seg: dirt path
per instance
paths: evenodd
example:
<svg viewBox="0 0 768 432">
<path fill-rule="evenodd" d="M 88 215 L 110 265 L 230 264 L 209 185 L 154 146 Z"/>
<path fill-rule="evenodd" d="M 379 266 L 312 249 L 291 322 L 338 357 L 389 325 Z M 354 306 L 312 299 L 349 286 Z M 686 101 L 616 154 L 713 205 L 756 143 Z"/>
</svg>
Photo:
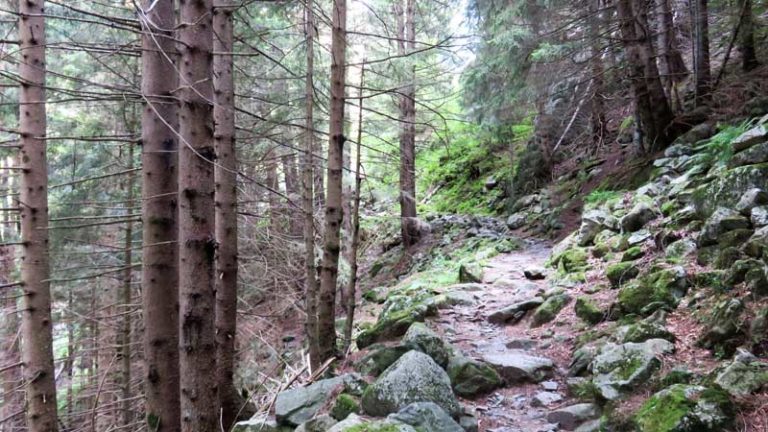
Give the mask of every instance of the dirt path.
<svg viewBox="0 0 768 432">
<path fill-rule="evenodd" d="M 559 327 L 555 333 L 547 326 L 532 329 L 526 318 L 517 324 L 499 325 L 488 323 L 487 316 L 493 311 L 509 305 L 519 300 L 529 299 L 537 292 L 549 289 L 547 280 L 528 280 L 522 271 L 532 267 L 543 268 L 551 249 L 543 243 L 528 243 L 521 250 L 496 256 L 486 265 L 483 281 L 483 290 L 477 292 L 480 301 L 475 305 L 459 306 L 441 311 L 440 316 L 435 321 L 448 340 L 468 355 L 480 359 L 488 355 L 498 354 L 509 355 L 522 354 L 550 358 L 556 365 L 553 377 L 543 382 L 509 386 L 498 390 L 478 399 L 465 401 L 469 405 L 476 405 L 480 431 L 495 432 L 532 432 L 556 430 L 546 419 L 547 414 L 555 408 L 573 403 L 566 398 L 565 371 L 568 365 L 570 349 L 573 339 L 567 326 Z M 539 406 L 535 396 L 541 392 L 547 392 L 551 400 L 546 407 Z"/>
</svg>

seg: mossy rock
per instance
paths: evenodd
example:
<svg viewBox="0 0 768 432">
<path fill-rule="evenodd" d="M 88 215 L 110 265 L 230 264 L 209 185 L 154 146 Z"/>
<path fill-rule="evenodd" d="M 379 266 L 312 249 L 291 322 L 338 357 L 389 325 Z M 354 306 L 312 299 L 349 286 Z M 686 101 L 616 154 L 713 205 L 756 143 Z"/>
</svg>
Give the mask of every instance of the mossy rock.
<svg viewBox="0 0 768 432">
<path fill-rule="evenodd" d="M 734 352 L 736 348 L 742 344 L 745 338 L 744 331 L 744 324 L 742 321 L 742 316 L 744 309 L 744 303 L 740 300 L 736 298 L 732 298 L 723 300 L 717 303 L 712 310 L 711 314 L 706 319 L 707 325 L 697 341 L 697 345 L 704 348 L 711 349 L 720 356 L 729 355 Z"/>
<path fill-rule="evenodd" d="M 704 266 L 708 265 L 713 264 L 718 257 L 721 251 L 720 247 L 714 246 L 708 246 L 704 247 L 700 247 L 697 252 L 696 259 L 697 263 Z"/>
<path fill-rule="evenodd" d="M 545 302 L 534 311 L 531 325 L 534 327 L 540 326 L 553 320 L 566 305 L 570 302 L 571 298 L 568 294 L 557 294 L 546 299 Z"/>
<path fill-rule="evenodd" d="M 761 268 L 765 265 L 761 261 L 754 259 L 742 259 L 734 262 L 728 269 L 725 276 L 725 283 L 729 286 L 733 286 L 745 281 L 747 272 L 756 268 Z"/>
<path fill-rule="evenodd" d="M 728 247 L 721 250 L 714 261 L 713 266 L 717 269 L 727 269 L 733 266 L 735 262 L 736 262 L 743 258 L 743 254 L 738 248 L 734 247 Z"/>
<path fill-rule="evenodd" d="M 619 293 L 618 302 L 621 309 L 624 313 L 645 315 L 649 315 L 656 310 L 665 308 L 674 309 L 677 305 L 678 299 L 685 294 L 687 287 L 687 280 L 683 270 L 673 268 L 658 270 L 647 275 L 622 287 Z"/>
<path fill-rule="evenodd" d="M 424 303 L 411 304 L 406 308 L 393 311 L 382 312 L 377 322 L 372 328 L 361 331 L 357 336 L 356 343 L 360 350 L 374 343 L 392 339 L 404 335 L 410 326 L 415 322 L 423 322 L 426 317 L 436 315 L 437 309 L 434 304 Z"/>
<path fill-rule="evenodd" d="M 362 298 L 368 302 L 381 304 L 386 301 L 386 294 L 387 290 L 383 287 L 379 287 L 367 290 L 362 294 Z"/>
<path fill-rule="evenodd" d="M 449 376 L 455 393 L 460 396 L 465 397 L 470 397 L 489 392 L 503 385 L 503 380 L 493 367 L 485 363 L 471 359 L 461 355 L 451 357 L 447 370 Z"/>
<path fill-rule="evenodd" d="M 602 321 L 605 315 L 596 304 L 587 297 L 577 297 L 574 308 L 577 317 L 589 324 L 596 324 Z"/>
<path fill-rule="evenodd" d="M 639 246 L 633 246 L 625 251 L 622 257 L 621 261 L 625 262 L 629 261 L 633 261 L 643 257 L 645 255 L 645 251 Z"/>
<path fill-rule="evenodd" d="M 668 201 L 662 204 L 660 208 L 661 211 L 664 216 L 667 217 L 671 215 L 679 209 L 680 207 L 679 203 L 677 201 L 671 200 L 673 201 Z"/>
<path fill-rule="evenodd" d="M 719 432 L 729 429 L 733 424 L 733 405 L 726 393 L 718 389 L 682 384 L 676 384 L 655 394 L 644 403 L 634 416 L 637 432 Z"/>
<path fill-rule="evenodd" d="M 406 346 L 420 351 L 428 355 L 444 369 L 447 365 L 449 360 L 453 354 L 453 348 L 438 335 L 424 324 L 420 322 L 415 322 L 408 329 L 402 340 L 402 344 Z"/>
<path fill-rule="evenodd" d="M 606 276 L 613 287 L 619 287 L 628 281 L 636 278 L 639 274 L 639 268 L 634 262 L 620 262 L 608 266 L 606 269 Z"/>
<path fill-rule="evenodd" d="M 566 250 L 559 255 L 552 259 L 552 264 L 556 266 L 562 273 L 569 273 L 583 271 L 586 267 L 588 263 L 588 254 L 586 248 L 577 247 L 573 247 Z"/>
<path fill-rule="evenodd" d="M 644 342 L 650 339 L 663 339 L 672 342 L 676 340 L 675 335 L 665 328 L 662 324 L 652 321 L 643 320 L 630 325 L 625 329 L 623 337 L 623 342 Z"/>
<path fill-rule="evenodd" d="M 693 373 L 686 369 L 672 369 L 661 379 L 661 383 L 664 387 L 668 387 L 677 384 L 689 384 L 693 382 L 695 377 Z"/>
<path fill-rule="evenodd" d="M 719 173 L 715 180 L 696 189 L 692 195 L 692 200 L 699 214 L 707 216 L 713 213 L 718 206 L 733 208 L 747 191 L 754 188 L 768 190 L 768 164 L 756 164 L 732 169 Z"/>
<path fill-rule="evenodd" d="M 345 393 L 341 393 L 336 399 L 333 406 L 330 411 L 330 416 L 339 421 L 346 419 L 349 415 L 353 413 L 357 414 L 360 413 L 360 405 L 357 399 L 352 395 Z"/>
<path fill-rule="evenodd" d="M 754 233 L 754 231 L 750 229 L 737 229 L 730 231 L 726 232 L 718 236 L 718 244 L 721 248 L 734 247 L 740 247 L 751 238 Z"/>
<path fill-rule="evenodd" d="M 484 272 L 482 266 L 476 263 L 466 263 L 460 265 L 458 278 L 460 283 L 482 283 Z"/>
<path fill-rule="evenodd" d="M 379 344 L 374 344 L 367 348 L 367 354 L 354 364 L 354 369 L 363 374 L 377 376 L 392 364 L 399 359 L 402 355 L 411 350 L 411 348 L 402 344 L 389 345 Z"/>
</svg>

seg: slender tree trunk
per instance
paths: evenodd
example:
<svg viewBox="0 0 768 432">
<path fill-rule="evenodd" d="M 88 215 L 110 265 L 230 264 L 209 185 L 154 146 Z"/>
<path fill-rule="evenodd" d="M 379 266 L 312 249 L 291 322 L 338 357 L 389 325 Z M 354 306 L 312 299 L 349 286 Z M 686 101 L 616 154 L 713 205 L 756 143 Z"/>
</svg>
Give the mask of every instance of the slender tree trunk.
<svg viewBox="0 0 768 432">
<path fill-rule="evenodd" d="M 318 290 L 317 267 L 315 263 L 315 243 L 314 210 L 313 202 L 314 196 L 314 153 L 314 88 L 313 84 L 314 66 L 314 43 L 315 33 L 313 7 L 313 0 L 306 0 L 305 9 L 306 68 L 305 89 L 305 123 L 304 148 L 301 155 L 302 177 L 303 234 L 305 250 L 305 271 L 306 285 L 305 289 L 306 329 L 311 368 L 314 370 L 319 367 L 321 362 L 317 335 L 317 302 Z"/>
<path fill-rule="evenodd" d="M 289 232 L 290 236 L 297 239 L 302 236 L 302 217 L 294 212 L 292 202 L 296 201 L 300 194 L 299 182 L 296 164 L 296 159 L 293 149 L 284 149 L 281 159 L 283 170 L 286 192 L 289 202 L 286 203 L 286 215 L 288 216 Z"/>
<path fill-rule="evenodd" d="M 363 120 L 363 96 L 365 65 L 364 60 L 361 70 L 358 105 L 359 103 L 355 169 L 355 186 L 353 198 L 351 243 L 350 254 L 350 277 L 347 290 L 346 299 L 346 319 L 344 333 L 344 351 L 346 352 L 351 345 L 355 311 L 358 263 L 357 258 L 359 246 L 360 215 L 361 175 L 361 147 Z"/>
<path fill-rule="evenodd" d="M 254 414 L 251 409 L 243 409 L 244 416 L 238 416 L 245 402 L 236 388 L 234 381 L 236 349 L 237 319 L 238 240 L 237 199 L 237 162 L 235 140 L 234 85 L 233 74 L 233 55 L 234 41 L 232 16 L 234 3 L 227 1 L 220 1 L 215 5 L 213 23 L 215 33 L 213 48 L 216 53 L 213 66 L 214 70 L 215 103 L 214 110 L 216 161 L 215 172 L 216 190 L 215 227 L 218 246 L 216 265 L 216 312 L 217 376 L 222 425 L 227 432 L 238 419 Z"/>
<path fill-rule="evenodd" d="M 96 367 L 97 371 L 96 394 L 92 407 L 92 432 L 106 431 L 111 427 L 115 426 L 118 418 L 115 408 L 118 402 L 118 392 L 117 381 L 119 369 L 119 362 L 118 357 L 120 350 L 117 344 L 118 334 L 118 327 L 114 322 L 117 301 L 119 297 L 119 288 L 110 280 L 98 286 L 99 292 L 97 306 L 98 336 L 96 342 Z M 115 241 L 112 237 L 108 241 Z"/>
<path fill-rule="evenodd" d="M 120 361 L 121 413 L 121 425 L 130 425 L 133 421 L 130 405 L 131 397 L 131 337 L 132 321 L 131 317 L 132 293 L 132 251 L 133 223 L 128 221 L 125 229 L 124 246 L 124 269 L 121 276 L 121 287 L 119 297 L 119 303 L 121 311 L 121 326 L 119 330 L 117 343 Z M 134 193 L 135 183 L 135 173 L 129 173 L 126 185 L 126 214 L 132 213 L 131 208 L 135 203 Z M 128 168 L 133 170 L 134 150 L 133 144 L 128 144 Z"/>
<path fill-rule="evenodd" d="M 419 236 L 416 207 L 415 174 L 415 68 L 413 65 L 408 72 L 407 83 L 404 87 L 400 103 L 401 112 L 400 117 L 402 129 L 400 136 L 400 193 L 401 223 L 401 233 L 404 245 L 406 248 L 418 243 Z M 401 9 L 399 2 L 396 7 L 398 14 L 398 31 L 400 35 L 398 43 L 398 49 L 400 56 L 415 50 L 415 0 L 406 0 L 404 23 L 400 13 Z"/>
<path fill-rule="evenodd" d="M 754 23 L 752 5 L 752 0 L 739 0 L 738 4 L 740 12 L 740 51 L 742 55 L 742 70 L 749 71 L 760 65 L 757 60 L 755 51 L 754 28 Z"/>
<path fill-rule="evenodd" d="M 704 102 L 708 99 L 711 91 L 711 80 L 710 57 L 709 38 L 708 15 L 708 0 L 690 0 L 692 11 L 692 18 L 694 30 L 694 52 L 695 88 L 697 104 Z"/>
<path fill-rule="evenodd" d="M 218 429 L 218 397 L 216 371 L 214 258 L 216 251 L 214 212 L 214 142 L 212 66 L 212 0 L 181 0 L 179 40 L 180 60 L 180 88 L 179 128 L 182 141 L 179 154 L 179 312 L 180 358 L 181 430 L 185 432 L 210 432 Z"/>
<path fill-rule="evenodd" d="M 21 360 L 19 350 L 19 315 L 17 311 L 17 290 L 9 288 L 4 290 L 0 311 L 0 365 L 6 367 L 0 374 L 0 381 L 2 382 L 3 402 L 0 406 L 0 422 L 0 432 L 21 431 L 24 427 L 24 401 Z M 0 246 L 0 284 L 11 283 L 10 277 L 13 273 L 13 252 L 10 247 Z M 11 237 L 9 226 L 3 226 L 4 236 Z M 8 186 L 7 177 L 2 179 L 1 187 Z M 7 211 L 3 218 L 5 219 L 9 216 Z M 0 165 L 4 162 L 4 158 L 0 160 Z"/>
<path fill-rule="evenodd" d="M 22 346 L 23 376 L 26 389 L 26 409 L 27 427 L 30 432 L 49 432 L 58 430 L 52 339 L 52 330 L 49 255 L 48 220 L 48 181 L 46 147 L 45 60 L 45 13 L 43 0 L 19 0 L 19 32 L 21 60 L 19 64 L 19 76 L 23 83 L 19 89 L 19 132 L 21 177 L 19 201 L 21 224 L 22 254 L 21 261 L 21 280 L 23 284 L 22 309 Z"/>
<path fill-rule="evenodd" d="M 667 146 L 674 138 L 668 127 L 672 122 L 673 114 L 670 108 L 661 83 L 651 43 L 647 33 L 646 5 L 643 0 L 617 0 L 617 7 L 621 33 L 627 57 L 628 78 L 632 87 L 637 113 L 646 143 L 646 151 L 654 152 Z"/>
<path fill-rule="evenodd" d="M 672 9 L 670 5 L 670 0 L 656 0 L 657 20 L 659 25 L 658 40 L 660 59 L 659 65 L 660 72 L 667 96 L 670 101 L 676 101 L 674 88 L 675 83 L 682 81 L 688 71 L 677 44 Z M 678 106 L 679 109 L 683 108 Z"/>
<path fill-rule="evenodd" d="M 282 198 L 272 191 L 279 191 L 280 189 L 278 174 L 278 156 L 279 149 L 276 146 L 267 152 L 266 161 L 266 184 L 269 189 L 267 194 L 269 207 L 269 214 L 271 235 L 276 236 L 284 232 L 285 213 L 282 204 Z"/>
<path fill-rule="evenodd" d="M 594 147 L 597 148 L 603 145 L 606 129 L 606 123 L 603 99 L 603 76 L 604 70 L 602 57 L 603 53 L 603 49 L 600 40 L 600 27 L 601 23 L 600 14 L 600 0 L 590 0 L 590 14 L 589 27 L 591 50 L 591 57 L 590 66 L 592 77 L 593 90 L 592 97 L 592 107 L 590 120 Z"/>
<path fill-rule="evenodd" d="M 146 103 L 142 116 L 142 216 L 143 222 L 142 255 L 142 298 L 144 326 L 144 383 L 146 422 L 150 431 L 175 432 L 180 430 L 178 307 L 178 251 L 177 192 L 178 140 L 175 131 L 178 127 L 177 103 L 173 93 L 178 86 L 177 74 L 173 62 L 177 57 L 174 41 L 175 14 L 173 1 L 144 0 L 144 9 L 154 6 L 142 21 L 142 92 Z"/>
<path fill-rule="evenodd" d="M 321 362 L 336 355 L 335 302 L 338 274 L 338 265 L 340 246 L 340 229 L 342 221 L 342 182 L 343 150 L 345 142 L 344 131 L 346 34 L 346 0 L 335 0 L 332 15 L 332 31 L 330 92 L 331 96 L 330 107 L 330 139 L 328 149 L 327 189 L 323 256 L 318 304 L 318 340 Z"/>
</svg>

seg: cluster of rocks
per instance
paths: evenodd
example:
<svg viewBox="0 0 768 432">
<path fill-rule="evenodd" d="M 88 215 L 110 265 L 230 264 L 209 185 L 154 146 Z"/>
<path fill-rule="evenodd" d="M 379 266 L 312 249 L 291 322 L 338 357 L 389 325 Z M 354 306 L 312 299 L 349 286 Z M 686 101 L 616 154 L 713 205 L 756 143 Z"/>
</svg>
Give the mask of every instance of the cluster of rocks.
<svg viewBox="0 0 768 432">
<path fill-rule="evenodd" d="M 607 322 L 592 338 L 577 343 L 568 372 L 571 392 L 600 404 L 620 400 L 643 389 L 655 388 L 656 392 L 629 418 L 633 431 L 720 431 L 732 428 L 735 416 L 734 398 L 747 396 L 768 385 L 768 363 L 753 354 L 765 352 L 768 309 L 768 189 L 768 118 L 763 118 L 753 127 L 726 144 L 710 125 L 699 125 L 666 150 L 664 158 L 655 160 L 652 180 L 634 192 L 625 193 L 584 210 L 580 228 L 555 247 L 549 263 L 554 269 L 555 283 L 563 287 L 590 284 L 574 302 L 574 311 L 587 327 Z M 688 308 L 702 318 L 696 345 L 711 350 L 713 356 L 729 359 L 712 371 L 701 374 L 676 369 L 660 377 L 660 372 L 675 350 L 676 336 L 666 328 L 666 314 L 680 307 Z M 531 309 L 535 315 L 548 303 L 554 315 L 571 301 L 567 292 L 536 293 L 488 316 L 495 322 L 519 321 Z M 601 269 L 604 283 L 594 284 L 595 269 Z M 604 289 L 613 290 L 613 294 L 593 296 Z M 721 156 L 723 152 L 734 154 L 730 159 Z"/>
</svg>

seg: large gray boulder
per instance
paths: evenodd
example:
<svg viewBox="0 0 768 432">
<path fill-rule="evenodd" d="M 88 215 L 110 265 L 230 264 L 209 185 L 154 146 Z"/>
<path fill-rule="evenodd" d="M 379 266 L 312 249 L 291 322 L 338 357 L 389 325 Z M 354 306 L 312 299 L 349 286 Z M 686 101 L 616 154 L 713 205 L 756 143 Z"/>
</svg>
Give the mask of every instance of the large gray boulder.
<svg viewBox="0 0 768 432">
<path fill-rule="evenodd" d="M 347 374 L 337 377 L 318 381 L 308 386 L 284 391 L 278 394 L 275 403 L 275 416 L 279 425 L 298 426 L 314 417 L 322 407 L 328 403 L 334 391 L 338 389 L 343 389 L 351 393 L 357 393 L 365 384 L 357 374 Z"/>
<path fill-rule="evenodd" d="M 591 368 L 594 375 L 593 382 L 603 398 L 607 400 L 616 400 L 623 392 L 631 390 L 647 381 L 651 376 L 662 364 L 659 355 L 672 352 L 675 346 L 668 341 L 661 339 L 651 339 L 641 343 L 607 344 L 602 348 L 600 353 L 592 362 Z"/>
<path fill-rule="evenodd" d="M 388 415 L 388 419 L 412 426 L 417 430 L 423 432 L 464 432 L 463 428 L 455 421 L 438 405 L 433 402 L 415 402 L 403 408 L 396 413 Z"/>
<path fill-rule="evenodd" d="M 408 347 L 422 352 L 428 355 L 444 369 L 447 365 L 449 360 L 453 354 L 453 348 L 432 330 L 422 323 L 417 322 L 411 325 L 402 340 L 402 344 Z"/>
<path fill-rule="evenodd" d="M 719 207 L 714 212 L 707 220 L 701 233 L 698 240 L 700 246 L 707 246 L 716 244 L 720 235 L 726 232 L 741 229 L 746 229 L 750 227 L 750 221 L 745 217 L 736 211 L 725 207 Z"/>
<path fill-rule="evenodd" d="M 392 365 L 372 384 L 365 391 L 362 398 L 362 407 L 365 413 L 376 416 L 384 416 L 397 411 L 414 402 L 435 402 L 453 417 L 460 413 L 461 408 L 452 390 L 449 376 L 432 358 L 425 354 L 414 350 L 405 354 Z"/>
<path fill-rule="evenodd" d="M 732 362 L 716 375 L 715 382 L 717 384 L 731 395 L 737 397 L 742 397 L 747 396 L 761 389 L 764 385 L 768 384 L 768 365 L 761 362 L 749 352 L 743 351 L 737 354 Z"/>
<path fill-rule="evenodd" d="M 739 152 L 747 149 L 757 144 L 764 142 L 768 139 L 768 130 L 765 125 L 760 125 L 745 132 L 731 142 L 734 151 Z"/>
<path fill-rule="evenodd" d="M 456 355 L 450 359 L 447 369 L 453 388 L 456 394 L 463 397 L 470 397 L 491 391 L 503 385 L 503 380 L 494 368 L 485 363 L 472 359 L 462 355 Z"/>
<path fill-rule="evenodd" d="M 506 352 L 496 353 L 490 353 L 483 356 L 483 361 L 495 368 L 506 382 L 510 384 L 525 382 L 539 382 L 551 377 L 554 371 L 554 362 L 548 358 L 530 355 L 522 351 L 517 351 L 511 350 Z"/>
<path fill-rule="evenodd" d="M 768 193 L 761 189 L 757 188 L 753 188 L 744 193 L 744 194 L 735 207 L 737 211 L 746 216 L 750 216 L 752 209 L 756 207 L 768 204 Z"/>
<path fill-rule="evenodd" d="M 590 210 L 583 215 L 581 224 L 578 232 L 577 243 L 580 246 L 587 246 L 591 244 L 597 235 L 599 233 L 605 229 L 613 230 L 617 230 L 618 226 L 618 220 L 608 212 L 601 210 Z"/>
</svg>

